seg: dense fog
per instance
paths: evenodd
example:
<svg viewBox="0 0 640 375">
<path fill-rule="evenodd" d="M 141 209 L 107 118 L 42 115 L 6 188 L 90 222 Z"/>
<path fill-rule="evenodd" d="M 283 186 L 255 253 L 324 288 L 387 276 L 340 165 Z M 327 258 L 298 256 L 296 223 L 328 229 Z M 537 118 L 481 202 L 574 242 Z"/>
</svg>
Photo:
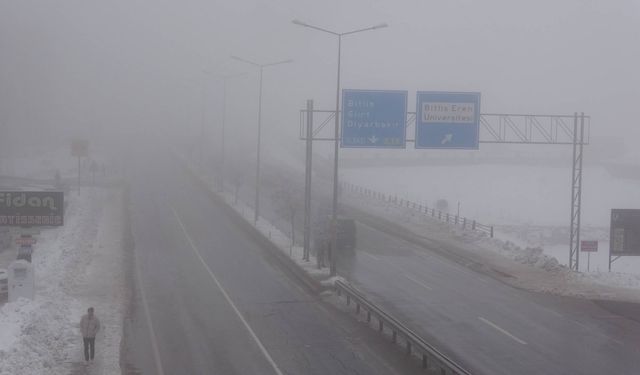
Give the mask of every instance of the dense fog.
<svg viewBox="0 0 640 375">
<path fill-rule="evenodd" d="M 636 105 L 640 98 L 640 77 L 636 72 L 640 62 L 640 4 L 636 1 L 549 1 L 523 2 L 505 1 L 291 1 L 37 1 L 4 1 L 0 5 L 0 92 L 1 156 L 66 145 L 72 137 L 89 137 L 94 143 L 115 142 L 135 138 L 138 144 L 153 135 L 192 143 L 201 138 L 203 124 L 210 146 L 218 142 L 222 97 L 222 75 L 248 73 L 228 80 L 227 109 L 230 142 L 237 145 L 254 144 L 258 96 L 257 68 L 229 58 L 234 55 L 263 64 L 293 58 L 293 63 L 264 69 L 263 131 L 269 145 L 298 149 L 299 111 L 308 99 L 315 99 L 316 108 L 334 108 L 337 41 L 335 37 L 293 24 L 294 19 L 339 32 L 385 23 L 390 27 L 344 38 L 342 54 L 342 88 L 409 90 L 409 111 L 413 110 L 415 90 L 474 91 L 482 92 L 482 113 L 572 114 L 580 111 L 592 117 L 593 146 L 601 139 L 621 157 L 631 156 L 638 133 Z"/>
</svg>

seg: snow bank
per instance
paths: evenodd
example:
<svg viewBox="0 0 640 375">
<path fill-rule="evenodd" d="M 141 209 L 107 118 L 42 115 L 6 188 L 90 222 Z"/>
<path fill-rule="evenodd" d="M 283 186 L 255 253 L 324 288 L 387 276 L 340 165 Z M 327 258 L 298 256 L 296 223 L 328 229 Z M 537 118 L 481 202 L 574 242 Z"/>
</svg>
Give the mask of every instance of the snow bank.
<svg viewBox="0 0 640 375">
<path fill-rule="evenodd" d="M 112 286 L 113 279 L 88 281 L 86 273 L 89 269 L 102 268 L 108 271 L 121 269 L 122 265 L 115 261 L 111 264 L 99 261 L 99 251 L 118 255 L 120 235 L 113 222 L 121 208 L 118 192 L 92 188 L 84 190 L 82 195 L 68 194 L 65 198 L 69 203 L 65 216 L 65 227 L 43 230 L 34 249 L 33 262 L 36 279 L 36 296 L 33 301 L 22 299 L 0 307 L 0 375 L 69 374 L 72 363 L 81 361 L 81 341 L 78 324 L 81 316 L 89 305 L 95 302 L 90 292 L 91 282 L 107 289 Z M 116 294 L 96 308 L 96 313 L 103 323 L 104 329 L 97 339 L 97 355 L 95 367 L 116 369 L 107 373 L 119 373 L 119 349 L 122 317 L 121 308 L 124 304 L 124 293 L 120 289 Z"/>
<path fill-rule="evenodd" d="M 256 223 L 254 220 L 254 209 L 239 198 L 236 200 L 234 194 L 228 191 L 219 191 L 216 186 L 212 177 L 189 165 L 187 160 L 183 159 L 187 166 L 192 169 L 192 172 L 200 177 L 210 190 L 215 193 L 224 200 L 226 204 L 232 208 L 266 237 L 281 251 L 291 259 L 311 277 L 322 282 L 330 277 L 330 272 L 328 268 L 317 268 L 318 259 L 314 254 L 309 254 L 309 261 L 303 260 L 303 247 L 292 244 L 291 238 L 266 219 L 260 217 Z"/>
<path fill-rule="evenodd" d="M 510 241 L 490 237 L 485 233 L 467 230 L 437 220 L 412 209 L 346 190 L 341 199 L 359 210 L 395 223 L 420 237 L 447 244 L 447 250 L 462 256 L 482 265 L 484 269 L 494 271 L 507 277 L 501 278 L 506 282 L 518 287 L 534 291 L 581 297 L 640 301 L 640 276 L 622 273 L 605 273 L 601 272 L 583 273 L 570 270 L 555 258 L 545 253 L 543 247 L 521 247 Z"/>
</svg>

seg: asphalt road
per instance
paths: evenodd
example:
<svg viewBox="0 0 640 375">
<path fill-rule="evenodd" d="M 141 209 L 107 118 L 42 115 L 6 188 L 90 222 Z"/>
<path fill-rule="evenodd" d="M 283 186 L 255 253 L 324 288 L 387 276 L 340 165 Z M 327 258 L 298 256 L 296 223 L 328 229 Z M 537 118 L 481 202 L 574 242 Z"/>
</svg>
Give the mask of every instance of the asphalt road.
<svg viewBox="0 0 640 375">
<path fill-rule="evenodd" d="M 475 374 L 561 374 L 574 375 L 627 374 L 640 374 L 640 316 L 634 316 L 638 310 L 637 306 L 560 297 L 518 290 L 486 275 L 480 274 L 425 249 L 359 223 L 357 249 L 352 255 L 343 255 L 338 272 L 371 296 L 373 300 L 456 359 Z"/>
<path fill-rule="evenodd" d="M 356 252 L 344 254 L 338 264 L 338 273 L 362 290 L 377 303 L 475 374 L 543 374 L 594 375 L 607 374 L 640 375 L 640 305 L 634 304 L 585 300 L 524 291 L 447 259 L 428 249 L 359 223 L 358 227 Z M 287 233 L 288 225 L 269 204 L 269 185 L 292 184 L 296 181 L 269 181 L 263 185 L 262 214 Z M 243 199 L 251 202 L 252 190 L 246 187 Z M 314 192 L 315 197 L 323 195 Z"/>
<path fill-rule="evenodd" d="M 194 182 L 169 156 L 154 158 L 137 157 L 138 163 L 130 167 L 132 232 L 135 243 L 131 280 L 135 286 L 131 311 L 125 326 L 124 362 L 129 374 L 403 374 L 424 373 L 384 338 L 346 314 L 300 287 L 297 281 L 281 270 L 269 254 L 245 234 Z"/>
</svg>

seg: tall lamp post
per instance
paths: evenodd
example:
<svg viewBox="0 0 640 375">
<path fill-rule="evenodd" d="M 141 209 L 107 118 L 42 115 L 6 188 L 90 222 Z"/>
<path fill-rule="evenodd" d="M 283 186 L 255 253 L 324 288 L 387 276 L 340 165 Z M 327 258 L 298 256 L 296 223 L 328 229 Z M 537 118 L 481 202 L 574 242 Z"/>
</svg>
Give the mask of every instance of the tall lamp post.
<svg viewBox="0 0 640 375">
<path fill-rule="evenodd" d="M 260 197 L 260 167 L 261 161 L 260 157 L 261 149 L 261 123 L 262 101 L 262 94 L 263 70 L 264 68 L 287 63 L 290 63 L 294 60 L 290 59 L 280 61 L 263 64 L 258 63 L 235 56 L 230 57 L 234 59 L 251 65 L 255 67 L 259 68 L 259 99 L 258 118 L 257 141 L 256 179 L 255 203 L 254 212 L 254 222 L 257 222 L 259 217 Z"/>
<path fill-rule="evenodd" d="M 342 37 L 353 34 L 387 27 L 387 23 L 383 23 L 368 27 L 340 33 L 306 23 L 296 19 L 292 21 L 294 24 L 313 29 L 336 36 L 338 39 L 338 52 L 337 75 L 336 98 L 335 117 L 334 140 L 334 165 L 333 188 L 332 217 L 332 223 L 333 227 L 332 234 L 332 249 L 336 249 L 337 241 L 337 216 L 338 194 L 338 164 L 339 142 L 340 133 L 339 130 L 340 93 L 341 55 L 341 43 Z M 331 272 L 335 274 L 335 269 L 333 266 Z M 332 254 L 332 264 L 335 257 Z"/>
</svg>

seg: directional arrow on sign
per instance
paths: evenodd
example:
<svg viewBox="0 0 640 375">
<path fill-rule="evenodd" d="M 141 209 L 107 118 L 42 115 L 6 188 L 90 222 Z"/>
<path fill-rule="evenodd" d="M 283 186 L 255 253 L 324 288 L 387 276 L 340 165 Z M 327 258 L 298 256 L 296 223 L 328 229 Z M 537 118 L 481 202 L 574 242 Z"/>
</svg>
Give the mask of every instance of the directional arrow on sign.
<svg viewBox="0 0 640 375">
<path fill-rule="evenodd" d="M 444 138 L 441 142 L 442 145 L 446 144 L 451 142 L 453 137 L 453 134 L 446 134 Z"/>
<path fill-rule="evenodd" d="M 374 135 L 368 138 L 371 143 L 376 144 L 378 140 L 378 138 Z"/>
</svg>

